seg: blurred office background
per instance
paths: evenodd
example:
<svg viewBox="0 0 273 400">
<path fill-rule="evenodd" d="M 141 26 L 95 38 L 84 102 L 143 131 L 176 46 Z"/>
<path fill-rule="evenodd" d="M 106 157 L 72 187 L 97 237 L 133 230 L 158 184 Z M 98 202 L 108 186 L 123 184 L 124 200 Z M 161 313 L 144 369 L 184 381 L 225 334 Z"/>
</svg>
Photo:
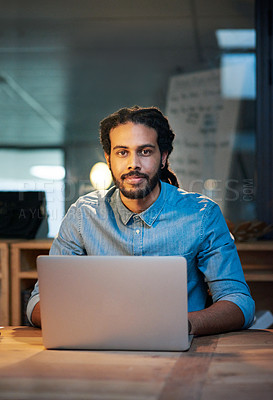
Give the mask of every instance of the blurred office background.
<svg viewBox="0 0 273 400">
<path fill-rule="evenodd" d="M 205 77 L 217 76 L 218 94 L 213 105 L 226 108 L 227 112 L 221 123 L 211 122 L 215 115 L 207 113 L 205 122 L 214 132 L 202 132 L 213 136 L 202 151 L 204 164 L 208 167 L 206 176 L 197 176 L 185 189 L 195 189 L 210 196 L 220 203 L 226 217 L 235 223 L 258 219 L 272 223 L 272 116 L 270 110 L 272 106 L 272 64 L 268 61 L 272 56 L 272 15 L 269 10 L 271 1 L 239 0 L 141 0 L 137 2 L 128 0 L 1 0 L 0 8 L 0 190 L 46 190 L 49 219 L 49 238 L 56 234 L 63 215 L 72 202 L 95 187 L 90 181 L 90 170 L 96 163 L 105 161 L 99 141 L 99 120 L 122 107 L 136 105 L 157 106 L 164 112 L 174 113 L 169 102 L 175 100 L 170 84 L 176 85 L 175 80 L 203 77 L 203 86 L 210 89 Z M 181 128 L 176 132 L 178 147 L 192 136 L 182 128 L 186 118 L 197 118 L 194 109 L 192 113 L 182 117 Z M 213 145 L 224 131 L 226 135 L 222 143 L 229 143 L 224 159 L 216 156 L 217 148 Z M 186 175 L 191 163 L 196 163 L 195 157 L 186 160 L 178 176 L 183 188 L 183 170 Z M 229 121 L 229 112 L 232 123 L 226 131 L 225 126 Z M 180 94 L 190 93 L 182 86 Z"/>
</svg>

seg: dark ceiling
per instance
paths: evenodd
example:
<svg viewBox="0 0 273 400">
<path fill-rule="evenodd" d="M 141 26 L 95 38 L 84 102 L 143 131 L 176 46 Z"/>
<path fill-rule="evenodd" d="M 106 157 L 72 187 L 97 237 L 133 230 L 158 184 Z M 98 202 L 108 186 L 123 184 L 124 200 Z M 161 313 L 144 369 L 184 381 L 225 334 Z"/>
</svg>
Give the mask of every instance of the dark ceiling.
<svg viewBox="0 0 273 400">
<path fill-rule="evenodd" d="M 99 121 L 106 115 L 123 106 L 137 104 L 158 106 L 164 109 L 169 77 L 178 72 L 195 70 L 202 65 L 211 66 L 219 52 L 215 36 L 215 28 L 247 28 L 253 25 L 253 0 L 141 0 L 137 1 L 119 0 L 78 0 L 72 1 L 10 0 L 0 2 L 0 147 L 27 146 L 62 146 L 75 143 L 89 143 L 97 140 Z"/>
</svg>

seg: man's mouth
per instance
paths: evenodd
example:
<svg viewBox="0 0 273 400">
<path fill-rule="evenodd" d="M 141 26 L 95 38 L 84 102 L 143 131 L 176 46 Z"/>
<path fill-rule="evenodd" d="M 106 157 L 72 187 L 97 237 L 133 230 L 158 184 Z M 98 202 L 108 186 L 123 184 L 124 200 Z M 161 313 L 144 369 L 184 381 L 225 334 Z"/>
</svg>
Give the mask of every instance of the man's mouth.
<svg viewBox="0 0 273 400">
<path fill-rule="evenodd" d="M 132 184 L 138 184 L 144 180 L 144 178 L 143 177 L 135 176 L 130 176 L 125 178 L 127 183 Z"/>
<path fill-rule="evenodd" d="M 127 180 L 125 181 L 131 184 L 138 184 L 144 180 L 145 179 L 147 179 L 147 176 L 145 174 L 135 173 L 130 172 L 130 173 L 122 175 L 122 180 Z"/>
</svg>

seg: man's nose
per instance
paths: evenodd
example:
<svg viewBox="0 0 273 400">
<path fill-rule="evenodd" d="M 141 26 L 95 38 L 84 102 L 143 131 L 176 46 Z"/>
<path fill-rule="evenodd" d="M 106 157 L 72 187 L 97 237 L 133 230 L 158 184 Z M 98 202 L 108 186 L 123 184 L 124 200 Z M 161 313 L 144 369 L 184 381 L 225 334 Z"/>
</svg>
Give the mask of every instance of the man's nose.
<svg viewBox="0 0 273 400">
<path fill-rule="evenodd" d="M 128 160 L 128 169 L 140 169 L 140 161 L 139 157 L 137 153 L 133 153 L 133 151 L 130 155 L 129 159 Z"/>
</svg>

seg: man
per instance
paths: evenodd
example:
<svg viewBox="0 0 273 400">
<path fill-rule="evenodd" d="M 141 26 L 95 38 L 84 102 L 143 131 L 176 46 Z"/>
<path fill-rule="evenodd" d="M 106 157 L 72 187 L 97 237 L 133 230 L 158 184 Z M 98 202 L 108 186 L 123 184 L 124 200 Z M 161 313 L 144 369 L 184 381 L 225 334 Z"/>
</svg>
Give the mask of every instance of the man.
<svg viewBox="0 0 273 400">
<path fill-rule="evenodd" d="M 188 313 L 190 333 L 196 335 L 210 334 L 245 328 L 251 325 L 254 317 L 254 304 L 244 277 L 236 249 L 219 207 L 213 201 L 199 194 L 186 192 L 178 188 L 178 182 L 173 172 L 169 168 L 168 158 L 171 153 L 174 135 L 165 116 L 156 108 L 124 108 L 104 119 L 101 123 L 100 137 L 107 163 L 112 173 L 115 186 L 105 193 L 93 192 L 82 197 L 71 206 L 61 225 L 59 233 L 53 243 L 50 254 L 73 255 L 129 255 L 140 256 L 155 255 L 170 256 L 177 255 L 186 257 L 188 265 Z M 29 318 L 35 326 L 40 326 L 39 287 L 37 283 L 29 301 L 27 313 Z M 213 304 L 205 309 L 208 288 L 211 292 Z"/>
</svg>

